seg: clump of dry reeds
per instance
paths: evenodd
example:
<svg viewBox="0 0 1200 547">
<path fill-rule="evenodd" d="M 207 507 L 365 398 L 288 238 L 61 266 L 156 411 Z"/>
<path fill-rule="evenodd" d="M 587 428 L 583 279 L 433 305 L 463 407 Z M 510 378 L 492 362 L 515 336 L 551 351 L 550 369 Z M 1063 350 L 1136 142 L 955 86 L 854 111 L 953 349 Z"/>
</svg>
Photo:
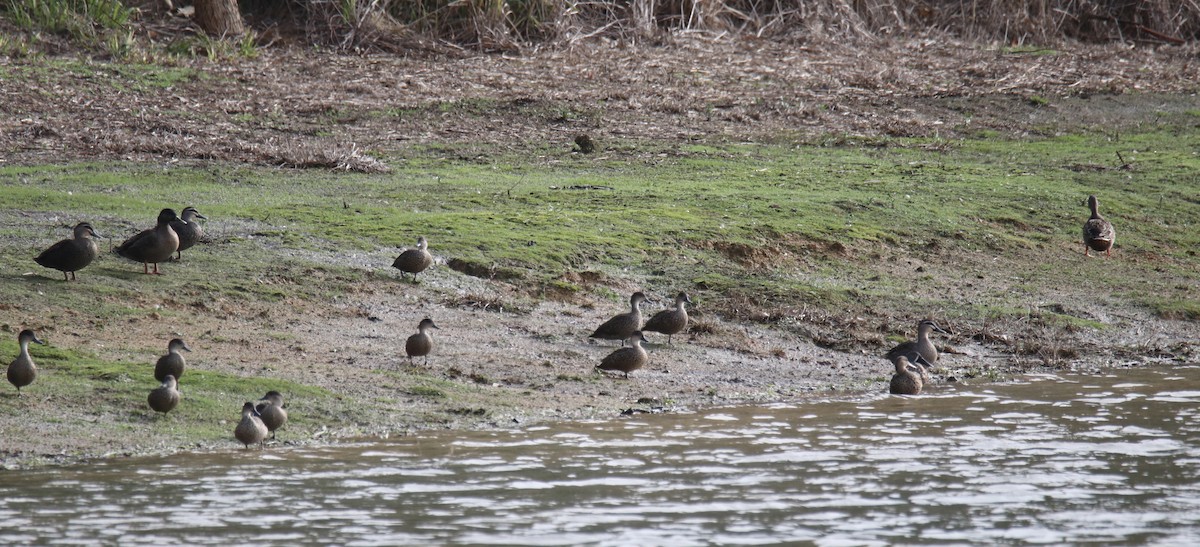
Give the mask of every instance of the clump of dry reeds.
<svg viewBox="0 0 1200 547">
<path fill-rule="evenodd" d="M 550 42 L 572 42 L 597 36 L 649 41 L 676 32 L 702 32 L 807 40 L 857 40 L 881 36 L 916 34 L 929 31 L 947 32 L 965 38 L 1004 42 L 1012 45 L 1043 44 L 1065 39 L 1097 42 L 1127 40 L 1179 43 L 1200 38 L 1200 0 L 596 0 L 585 2 L 570 0 L 294 0 L 308 19 L 311 38 L 345 47 L 361 47 L 381 42 L 396 43 L 400 37 L 418 37 L 458 47 L 466 46 L 486 50 L 503 50 Z"/>
</svg>

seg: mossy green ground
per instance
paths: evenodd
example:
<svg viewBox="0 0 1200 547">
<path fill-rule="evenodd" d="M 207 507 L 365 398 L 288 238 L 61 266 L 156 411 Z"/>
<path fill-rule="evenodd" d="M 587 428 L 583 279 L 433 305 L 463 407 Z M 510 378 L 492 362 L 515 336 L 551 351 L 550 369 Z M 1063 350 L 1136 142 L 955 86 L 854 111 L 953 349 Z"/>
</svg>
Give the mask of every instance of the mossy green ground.
<svg viewBox="0 0 1200 547">
<path fill-rule="evenodd" d="M 135 436 L 155 428 L 156 442 L 174 446 L 227 440 L 242 402 L 275 388 L 306 400 L 290 427 L 301 438 L 328 426 L 355 431 L 357 402 L 343 393 L 271 377 L 280 363 L 246 363 L 241 371 L 189 370 L 182 382 L 186 402 L 169 416 L 155 419 L 145 407 L 153 358 L 112 360 L 103 355 L 157 355 L 167 338 L 129 336 L 128 348 L 99 350 L 57 346 L 54 331 L 100 332 L 119 339 L 132 321 L 150 317 L 166 323 L 183 314 L 272 314 L 272 310 L 321 308 L 374 283 L 399 249 L 426 235 L 435 254 L 489 271 L 502 268 L 529 299 L 580 293 L 619 303 L 628 297 L 604 281 L 627 281 L 666 294 L 685 289 L 709 312 L 732 321 L 761 321 L 839 350 L 863 349 L 872 336 L 899 339 L 910 334 L 912 318 L 943 317 L 983 333 L 1004 320 L 1037 316 L 1053 328 L 1104 331 L 1121 310 L 1195 322 L 1199 308 L 1200 160 L 1197 156 L 1195 121 L 1184 118 L 1117 134 L 1094 132 L 1028 139 L 982 138 L 957 140 L 872 139 L 868 142 L 662 145 L 620 141 L 591 156 L 547 149 L 491 155 L 487 146 L 428 146 L 385 159 L 393 171 L 379 175 L 243 167 L 218 163 L 174 165 L 111 163 L 3 167 L 0 171 L 0 322 L 9 334 L 0 344 L 4 356 L 16 355 L 15 333 L 25 326 L 47 331 L 51 346 L 32 349 L 43 373 L 26 397 L 0 396 L 0 409 L 11 415 L 52 392 L 54 404 L 86 407 L 60 419 L 80 420 L 92 412 L 109 416 L 103 423 Z M 140 266 L 107 253 L 70 283 L 30 259 L 85 219 L 106 236 L 104 250 L 150 225 L 161 207 L 200 208 L 211 241 L 185 253 L 183 264 L 163 263 L 164 276 L 143 276 Z M 458 413 L 481 402 L 472 378 L 446 382 L 409 369 L 387 375 L 408 387 L 374 404 L 395 409 L 414 396 Z M 1084 260 L 1079 236 L 1088 194 L 1099 195 L 1102 211 L 1118 228 L 1114 257 Z M 240 333 L 214 332 L 209 340 L 239 340 Z M 17 434 L 38 435 L 41 427 L 32 423 Z M 1092 297 L 1103 302 L 1104 313 L 1092 310 Z M 1039 355 L 1045 346 L 1015 349 Z M 600 282 L 579 282 L 586 271 Z"/>
</svg>

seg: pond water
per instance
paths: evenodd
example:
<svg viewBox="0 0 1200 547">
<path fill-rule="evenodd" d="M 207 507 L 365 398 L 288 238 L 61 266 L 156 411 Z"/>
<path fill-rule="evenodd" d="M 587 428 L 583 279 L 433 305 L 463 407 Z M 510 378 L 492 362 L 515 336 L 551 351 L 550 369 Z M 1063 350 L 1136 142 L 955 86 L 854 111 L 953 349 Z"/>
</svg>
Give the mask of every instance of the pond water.
<svg viewBox="0 0 1200 547">
<path fill-rule="evenodd" d="M 368 443 L 112 460 L 79 466 L 0 472 L 0 544 L 279 544 L 402 545 L 457 544 L 560 545 L 734 545 L 800 542 L 820 545 L 1117 543 L 1200 546 L 1200 366 L 1170 368 L 1112 369 L 1097 375 L 1038 375 L 1000 386 L 940 386 L 918 398 L 885 396 L 634 416 L 508 431 L 439 433 Z"/>
</svg>

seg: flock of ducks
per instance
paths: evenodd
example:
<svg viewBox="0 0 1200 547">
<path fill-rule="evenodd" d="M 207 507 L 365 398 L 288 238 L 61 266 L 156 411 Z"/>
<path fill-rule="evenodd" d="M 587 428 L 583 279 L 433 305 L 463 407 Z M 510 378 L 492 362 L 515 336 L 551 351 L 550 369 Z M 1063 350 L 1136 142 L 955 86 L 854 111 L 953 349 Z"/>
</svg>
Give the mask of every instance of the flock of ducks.
<svg viewBox="0 0 1200 547">
<path fill-rule="evenodd" d="M 668 346 L 673 344 L 672 337 L 686 330 L 689 320 L 686 308 L 693 301 L 682 291 L 675 298 L 673 307 L 660 311 L 643 323 L 641 305 L 650 300 L 639 290 L 630 296 L 630 311 L 612 317 L 596 328 L 589 338 L 621 341 L 621 347 L 604 357 L 596 367 L 597 371 L 622 373 L 628 379 L 630 373 L 646 366 L 650 358 L 642 343 L 647 342 L 644 332 L 655 332 L 666 335 Z M 182 251 L 190 248 L 203 238 L 203 231 L 194 219 L 207 219 L 190 205 L 179 216 L 170 207 L 159 212 L 155 227 L 139 232 L 112 250 L 118 255 L 143 264 L 143 274 L 160 274 L 158 263 L 182 258 Z M 891 394 L 918 395 L 931 380 L 930 369 L 937 365 L 939 354 L 930 337 L 933 332 L 950 334 L 930 319 L 923 319 L 917 323 L 917 338 L 892 347 L 884 356 L 896 369 L 888 387 Z M 91 264 L 100 253 L 94 239 L 103 237 L 87 222 L 81 222 L 73 228 L 73 237 L 55 243 L 33 259 L 39 265 L 61 271 L 65 281 L 76 280 L 76 273 Z M 257 402 L 245 402 L 234 436 L 248 448 L 253 444 L 262 444 L 288 421 L 281 393 L 271 390 Z M 153 411 L 165 414 L 177 407 L 182 398 L 178 387 L 187 363 L 180 351 L 192 351 L 182 339 L 174 338 L 168 344 L 168 351 L 155 363 L 154 378 L 161 384 L 149 393 L 147 403 Z M 1116 236 L 1112 224 L 1100 214 L 1098 199 L 1093 195 L 1086 200 L 1091 213 L 1082 230 L 1085 256 L 1093 250 L 1109 256 Z M 29 353 L 29 343 L 45 344 L 32 330 L 26 329 L 18 333 L 19 353 L 7 368 L 7 379 L 17 390 L 17 395 L 36 380 L 37 368 Z M 424 236 L 418 238 L 416 248 L 403 251 L 392 264 L 402 275 L 410 274 L 415 284 L 417 275 L 434 263 Z M 429 330 L 439 328 L 429 317 L 418 324 L 418 332 L 407 338 L 404 349 L 411 365 L 417 357 L 423 357 L 426 365 L 434 345 Z"/>
</svg>

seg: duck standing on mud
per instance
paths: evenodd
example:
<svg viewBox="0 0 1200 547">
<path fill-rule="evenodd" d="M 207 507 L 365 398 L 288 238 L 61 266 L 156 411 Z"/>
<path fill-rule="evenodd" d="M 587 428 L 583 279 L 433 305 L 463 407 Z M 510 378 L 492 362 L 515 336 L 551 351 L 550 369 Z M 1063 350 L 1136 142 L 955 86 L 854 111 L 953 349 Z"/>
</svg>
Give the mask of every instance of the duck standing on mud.
<svg viewBox="0 0 1200 547">
<path fill-rule="evenodd" d="M 595 368 L 599 371 L 611 371 L 624 373 L 624 378 L 629 379 L 629 373 L 645 366 L 648 361 L 648 354 L 640 344 L 647 341 L 641 331 L 635 331 L 626 340 L 631 344 L 627 347 L 622 347 L 614 351 L 604 358 Z"/>
<path fill-rule="evenodd" d="M 668 335 L 668 344 L 672 345 L 672 336 L 681 332 L 686 329 L 689 319 L 685 306 L 692 303 L 688 295 L 684 292 L 680 292 L 675 299 L 675 308 L 663 310 L 651 317 L 642 328 L 642 332 L 656 332 Z"/>
<path fill-rule="evenodd" d="M 392 266 L 402 271 L 401 277 L 403 280 L 405 272 L 413 275 L 412 279 L 413 283 L 417 283 L 417 275 L 429 267 L 433 261 L 433 256 L 427 249 L 427 241 L 424 236 L 420 236 L 417 241 L 417 245 L 415 249 L 408 249 L 402 252 L 394 261 Z"/>
<path fill-rule="evenodd" d="M 179 247 L 179 237 L 171 226 L 172 221 L 181 221 L 173 209 L 162 209 L 158 216 L 155 228 L 145 230 L 129 238 L 114 250 L 118 255 L 134 261 L 143 263 L 145 274 L 150 274 L 149 264 L 154 263 L 153 274 L 159 275 L 158 263 L 169 260 Z"/>
<path fill-rule="evenodd" d="M 203 231 L 199 224 L 193 220 L 197 218 L 206 220 L 208 219 L 195 208 L 189 205 L 180 212 L 180 219 L 169 222 L 171 227 L 176 232 L 179 242 L 176 252 L 176 261 L 181 261 L 181 252 L 190 248 L 200 241 L 203 236 Z"/>
<path fill-rule="evenodd" d="M 73 228 L 73 238 L 60 240 L 35 257 L 34 261 L 41 266 L 58 270 L 64 273 L 64 281 L 68 281 L 68 272 L 72 281 L 76 279 L 75 272 L 89 265 L 98 255 L 98 248 L 92 237 L 102 237 L 88 222 L 80 222 Z"/>
<path fill-rule="evenodd" d="M 894 363 L 902 356 L 912 365 L 919 368 L 923 382 L 928 383 L 931 378 L 928 368 L 932 368 L 937 363 L 939 356 L 938 352 L 930 337 L 931 332 L 935 331 L 948 334 L 947 332 L 930 319 L 923 319 L 918 324 L 917 339 L 904 342 L 894 347 L 885 354 L 885 358 Z"/>
<path fill-rule="evenodd" d="M 253 402 L 245 402 L 242 409 L 242 417 L 235 429 L 234 434 L 236 439 L 244 444 L 247 450 L 251 444 L 257 443 L 261 445 L 268 435 L 268 429 L 256 411 L 255 406 Z"/>
<path fill-rule="evenodd" d="M 622 344 L 636 332 L 640 333 L 642 318 L 640 310 L 640 304 L 649 300 L 643 292 L 639 291 L 632 294 L 630 298 L 631 311 L 614 316 L 600 325 L 589 337 L 608 340 L 621 340 Z"/>
<path fill-rule="evenodd" d="M 1087 204 L 1091 212 L 1091 216 L 1085 223 L 1083 227 L 1083 240 L 1085 247 L 1085 256 L 1090 256 L 1090 249 L 1099 252 L 1104 252 L 1106 256 L 1111 256 L 1111 249 L 1115 241 L 1115 231 L 1111 223 L 1098 212 L 1098 201 L 1095 195 L 1090 195 L 1087 200 Z"/>
<path fill-rule="evenodd" d="M 405 348 L 410 364 L 413 364 L 413 357 L 423 356 L 425 360 L 425 364 L 428 364 L 428 354 L 431 352 L 433 345 L 432 337 L 429 333 L 429 329 L 441 329 L 429 318 L 425 318 L 418 324 L 418 333 L 412 335 L 406 339 Z"/>
<path fill-rule="evenodd" d="M 32 330 L 26 329 L 20 332 L 18 336 L 19 348 L 19 354 L 10 364 L 7 370 L 7 380 L 17 388 L 18 398 L 21 394 L 20 389 L 33 383 L 37 376 L 38 370 L 29 353 L 28 348 L 30 342 L 46 345 L 44 341 L 40 340 Z"/>
</svg>

